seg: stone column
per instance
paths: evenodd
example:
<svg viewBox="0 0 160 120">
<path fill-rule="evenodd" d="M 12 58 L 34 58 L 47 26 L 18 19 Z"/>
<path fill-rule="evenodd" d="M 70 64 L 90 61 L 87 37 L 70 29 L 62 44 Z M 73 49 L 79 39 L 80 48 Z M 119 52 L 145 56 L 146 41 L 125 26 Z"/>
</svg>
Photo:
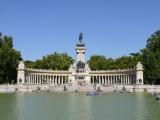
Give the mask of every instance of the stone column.
<svg viewBox="0 0 160 120">
<path fill-rule="evenodd" d="M 38 77 L 36 73 L 35 78 L 36 76 L 36 85 L 38 82 Z"/>
<path fill-rule="evenodd" d="M 23 61 L 20 61 L 18 67 L 18 71 L 17 80 L 17 84 L 24 84 L 25 82 L 25 66 Z"/>
<path fill-rule="evenodd" d="M 38 82 L 38 77 L 36 73 L 35 78 L 36 76 L 36 85 Z"/>
<path fill-rule="evenodd" d="M 51 75 L 49 75 L 49 84 L 51 84 Z"/>
<path fill-rule="evenodd" d="M 95 82 L 95 76 L 93 76 L 93 85 Z"/>
<path fill-rule="evenodd" d="M 36 84 L 36 75 L 34 73 L 34 84 Z"/>
<path fill-rule="evenodd" d="M 122 79 L 122 84 L 124 84 L 124 75 L 123 74 L 121 75 Z"/>
<path fill-rule="evenodd" d="M 61 75 L 61 84 L 63 84 L 63 75 Z"/>
<path fill-rule="evenodd" d="M 54 75 L 54 84 L 56 84 L 56 75 Z"/>
<path fill-rule="evenodd" d="M 93 84 L 95 84 L 95 76 L 93 76 Z"/>
<path fill-rule="evenodd" d="M 103 84 L 105 84 L 105 76 L 103 74 Z"/>
<path fill-rule="evenodd" d="M 113 78 L 111 74 L 111 84 L 113 84 Z"/>
<path fill-rule="evenodd" d="M 57 77 L 57 84 L 59 84 L 59 74 Z"/>
<path fill-rule="evenodd" d="M 114 75 L 112 75 L 112 84 L 114 84 Z"/>
<path fill-rule="evenodd" d="M 62 83 L 65 84 L 65 75 L 63 75 L 62 78 Z"/>
<path fill-rule="evenodd" d="M 53 79 L 51 74 L 50 77 L 50 84 L 52 84 L 52 79 Z"/>
<path fill-rule="evenodd" d="M 109 79 L 107 74 L 106 78 L 107 76 L 107 84 L 109 84 Z"/>
<path fill-rule="evenodd" d="M 39 84 L 41 84 L 41 75 L 39 75 Z"/>
<path fill-rule="evenodd" d="M 36 84 L 36 74 L 34 74 L 34 84 Z"/>
<path fill-rule="evenodd" d="M 105 86 L 107 83 L 107 79 L 105 74 L 105 84 L 104 82 Z"/>
<path fill-rule="evenodd" d="M 48 76 L 47 74 L 46 76 L 46 82 L 47 80 L 46 84 L 47 84 L 49 83 L 48 79 L 49 81 Z"/>
<path fill-rule="evenodd" d="M 39 74 L 36 74 L 37 84 L 39 84 Z"/>
<path fill-rule="evenodd" d="M 57 75 L 55 75 L 55 84 L 57 84 Z"/>
<path fill-rule="evenodd" d="M 126 75 L 126 84 L 128 84 L 128 77 L 127 76 L 129 75 Z"/>
<path fill-rule="evenodd" d="M 49 86 L 50 82 L 50 75 L 47 75 L 47 83 Z"/>
<path fill-rule="evenodd" d="M 108 77 L 108 83 L 111 84 L 111 79 L 109 74 Z"/>
<path fill-rule="evenodd" d="M 34 84 L 34 75 L 32 73 L 32 84 Z"/>
<path fill-rule="evenodd" d="M 111 74 L 111 84 L 113 84 L 113 79 Z"/>
<path fill-rule="evenodd" d="M 113 84 L 116 84 L 116 77 L 117 76 L 113 75 Z"/>
<path fill-rule="evenodd" d="M 28 74 L 28 84 L 30 84 L 30 74 Z"/>
<path fill-rule="evenodd" d="M 93 76 L 93 84 L 95 84 L 95 76 Z"/>
<path fill-rule="evenodd" d="M 51 84 L 53 84 L 53 74 L 51 77 Z"/>
<path fill-rule="evenodd" d="M 42 75 L 42 79 L 41 84 L 43 84 L 44 80 L 44 75 Z"/>
<path fill-rule="evenodd" d="M 96 76 L 96 83 L 98 84 L 99 83 L 98 76 Z"/>
<path fill-rule="evenodd" d="M 127 75 L 125 75 L 125 84 L 127 84 Z"/>
<path fill-rule="evenodd" d="M 138 62 L 136 66 L 136 84 L 143 84 L 143 70 L 144 70 L 142 65 L 141 62 Z"/>
<path fill-rule="evenodd" d="M 129 84 L 131 84 L 131 75 L 129 75 Z"/>
<path fill-rule="evenodd" d="M 58 84 L 60 84 L 60 75 L 58 75 Z"/>
<path fill-rule="evenodd" d="M 42 76 L 44 75 L 40 75 L 40 84 L 42 84 L 42 78 L 43 80 Z"/>
<path fill-rule="evenodd" d="M 102 75 L 100 75 L 100 84 L 102 84 Z"/>
<path fill-rule="evenodd" d="M 61 84 L 61 75 L 59 75 L 59 84 Z"/>
<path fill-rule="evenodd" d="M 30 84 L 32 84 L 32 74 L 30 74 Z"/>
<path fill-rule="evenodd" d="M 38 85 L 39 83 L 40 78 L 39 80 L 39 74 L 37 74 L 38 81 Z"/>
<path fill-rule="evenodd" d="M 34 73 L 34 85 L 36 82 L 36 77 Z"/>
<path fill-rule="evenodd" d="M 128 83 L 129 86 L 129 75 L 127 75 Z"/>
<path fill-rule="evenodd" d="M 31 75 L 29 73 L 29 85 L 31 82 Z"/>
<path fill-rule="evenodd" d="M 55 84 L 55 75 L 53 75 L 52 84 Z"/>
<path fill-rule="evenodd" d="M 32 75 L 32 85 L 33 83 L 33 73 Z"/>
<path fill-rule="evenodd" d="M 34 82 L 34 77 L 32 73 L 32 85 Z"/>
<path fill-rule="evenodd" d="M 63 84 L 63 77 L 64 76 L 60 75 L 60 82 L 61 80 L 60 84 Z"/>
<path fill-rule="evenodd" d="M 34 73 L 33 75 L 33 85 L 35 80 L 34 77 Z"/>
<path fill-rule="evenodd" d="M 116 82 L 117 85 L 118 83 L 118 75 L 115 76 Z"/>
<path fill-rule="evenodd" d="M 39 84 L 41 84 L 41 79 L 42 79 L 40 74 L 39 77 Z"/>
<path fill-rule="evenodd" d="M 93 78 L 94 77 L 90 76 L 90 84 L 93 84 Z"/>
</svg>

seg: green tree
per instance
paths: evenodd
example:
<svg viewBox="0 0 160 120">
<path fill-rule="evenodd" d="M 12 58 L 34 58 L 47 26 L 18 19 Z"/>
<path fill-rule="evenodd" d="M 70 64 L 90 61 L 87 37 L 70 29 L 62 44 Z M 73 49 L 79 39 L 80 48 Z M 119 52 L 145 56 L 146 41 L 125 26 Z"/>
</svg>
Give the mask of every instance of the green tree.
<svg viewBox="0 0 160 120">
<path fill-rule="evenodd" d="M 130 56 L 123 56 L 116 59 L 114 64 L 115 64 L 116 67 L 114 68 L 119 69 L 134 68 L 139 61 L 141 62 L 142 61 L 141 58 L 141 54 L 139 53 L 130 53 Z"/>
<path fill-rule="evenodd" d="M 11 83 L 13 79 L 15 83 L 16 81 L 17 73 L 17 69 L 18 61 L 21 60 L 22 60 L 20 52 L 13 48 L 13 42 L 12 37 L 8 36 L 3 36 L 0 32 L 0 84 L 5 83 Z"/>
<path fill-rule="evenodd" d="M 142 58 L 144 67 L 144 74 L 145 82 L 151 84 L 160 84 L 160 31 L 155 32 L 153 35 L 150 36 L 152 37 L 148 38 L 146 48 L 145 48 L 141 50 L 142 54 Z"/>
<path fill-rule="evenodd" d="M 109 58 L 108 59 L 104 56 L 100 55 L 95 55 L 91 56 L 91 57 L 88 61 L 89 65 L 92 71 L 93 70 L 108 70 L 119 69 L 134 68 L 138 61 L 142 61 L 141 59 L 141 55 L 140 53 L 132 54 L 134 53 L 130 54 L 130 56 L 123 56 L 115 59 Z"/>
<path fill-rule="evenodd" d="M 44 69 L 59 70 L 68 70 L 70 65 L 73 63 L 73 59 L 65 53 L 57 53 L 55 52 L 54 54 L 50 54 L 46 56 L 42 56 L 44 57 L 40 60 L 36 60 L 35 62 L 29 61 L 25 61 L 26 67 L 38 69 Z"/>
<path fill-rule="evenodd" d="M 92 56 L 91 56 L 89 61 L 88 62 L 89 65 L 92 70 L 105 70 L 106 68 L 106 60 L 105 56 L 98 55 L 94 55 Z"/>
</svg>

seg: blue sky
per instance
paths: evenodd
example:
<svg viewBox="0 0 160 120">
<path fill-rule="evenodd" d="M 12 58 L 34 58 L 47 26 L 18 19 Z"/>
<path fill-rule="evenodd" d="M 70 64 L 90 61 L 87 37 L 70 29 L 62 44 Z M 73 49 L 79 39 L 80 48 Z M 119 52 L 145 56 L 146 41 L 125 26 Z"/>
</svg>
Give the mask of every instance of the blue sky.
<svg viewBox="0 0 160 120">
<path fill-rule="evenodd" d="M 127 55 L 132 52 L 136 52 L 145 47 L 147 38 L 153 33 L 160 28 L 160 0 L 0 0 L 1 7 L 0 8 L 0 31 L 4 34 L 13 36 L 14 40 L 14 47 L 22 53 L 22 57 L 26 60 L 34 60 L 39 59 L 43 56 L 52 53 L 56 51 L 61 53 L 66 52 L 75 59 L 75 45 L 78 40 L 79 31 L 84 33 L 84 42 L 86 45 L 86 57 L 88 60 L 90 56 L 96 54 L 104 55 L 108 58 L 109 57 L 115 58 L 123 55 Z"/>
</svg>

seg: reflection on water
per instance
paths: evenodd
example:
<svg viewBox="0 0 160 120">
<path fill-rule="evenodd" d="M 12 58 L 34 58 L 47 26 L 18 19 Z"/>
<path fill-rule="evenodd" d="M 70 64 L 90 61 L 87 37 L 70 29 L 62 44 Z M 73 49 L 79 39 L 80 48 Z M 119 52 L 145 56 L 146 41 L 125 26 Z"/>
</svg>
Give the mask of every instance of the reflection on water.
<svg viewBox="0 0 160 120">
<path fill-rule="evenodd" d="M 84 95 L 73 95 L 69 97 L 69 104 L 70 110 L 68 116 L 69 116 L 69 120 L 81 120 L 85 118 L 87 120 L 92 120 L 93 114 L 91 108 L 92 110 L 91 105 L 91 97 L 87 97 Z"/>
<path fill-rule="evenodd" d="M 92 96 L 87 96 L 83 94 L 77 93 L 79 94 L 69 93 L 24 93 L 26 94 L 20 93 L 15 94 L 0 94 L 0 120 L 160 120 L 160 116 L 159 112 L 160 108 L 160 102 L 155 100 L 153 97 L 146 94 L 141 93 L 133 94 L 120 94 L 108 93 L 104 95 Z"/>
</svg>

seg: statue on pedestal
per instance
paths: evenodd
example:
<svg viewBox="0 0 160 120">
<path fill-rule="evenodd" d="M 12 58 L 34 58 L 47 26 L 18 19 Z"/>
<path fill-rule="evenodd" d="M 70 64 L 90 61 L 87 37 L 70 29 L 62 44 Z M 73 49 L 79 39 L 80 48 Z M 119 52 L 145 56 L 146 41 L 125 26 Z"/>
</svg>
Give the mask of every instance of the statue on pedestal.
<svg viewBox="0 0 160 120">
<path fill-rule="evenodd" d="M 82 31 L 81 33 L 80 31 L 79 38 L 79 43 L 82 43 L 83 35 Z"/>
</svg>

